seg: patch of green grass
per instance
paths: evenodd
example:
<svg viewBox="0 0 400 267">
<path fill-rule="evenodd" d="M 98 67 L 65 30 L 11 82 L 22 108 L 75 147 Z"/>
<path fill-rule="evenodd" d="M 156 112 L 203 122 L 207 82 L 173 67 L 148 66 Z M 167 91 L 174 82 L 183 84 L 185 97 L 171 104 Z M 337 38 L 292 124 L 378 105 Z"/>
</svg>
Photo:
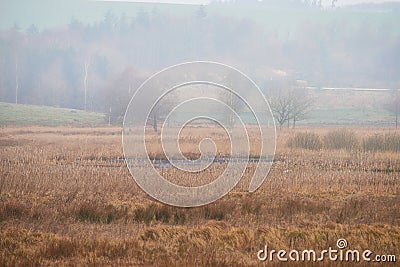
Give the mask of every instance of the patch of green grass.
<svg viewBox="0 0 400 267">
<path fill-rule="evenodd" d="M 64 108 L 59 108 L 44 106 L 4 103 L 0 101 L 0 126 L 9 125 L 31 125 L 54 126 L 70 125 L 77 126 L 97 126 L 105 123 L 105 118 L 104 114 Z"/>
<path fill-rule="evenodd" d="M 363 124 L 367 125 L 376 124 L 387 124 L 393 122 L 393 118 L 388 113 L 383 110 L 373 109 L 349 108 L 341 108 L 337 109 L 327 109 L 311 110 L 308 114 L 306 119 L 300 122 L 300 124 L 337 124 L 341 125 L 354 124 Z"/>
</svg>

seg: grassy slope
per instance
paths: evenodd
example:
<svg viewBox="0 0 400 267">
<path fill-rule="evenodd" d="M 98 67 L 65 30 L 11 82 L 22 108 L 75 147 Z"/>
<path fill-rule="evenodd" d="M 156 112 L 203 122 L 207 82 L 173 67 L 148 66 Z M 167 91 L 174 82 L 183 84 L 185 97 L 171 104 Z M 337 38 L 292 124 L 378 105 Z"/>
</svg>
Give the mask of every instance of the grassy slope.
<svg viewBox="0 0 400 267">
<path fill-rule="evenodd" d="M 19 105 L 0 102 L 0 125 L 39 125 L 54 126 L 63 125 L 86 126 L 94 126 L 104 124 L 105 120 L 103 114 L 92 112 L 87 112 L 79 110 L 41 106 L 18 104 Z"/>
<path fill-rule="evenodd" d="M 19 105 L 8 103 L 0 102 L 0 126 L 15 125 L 31 125 L 54 126 L 63 126 L 67 125 L 80 126 L 99 126 L 105 123 L 105 119 L 104 114 L 79 110 L 41 106 L 19 104 Z M 327 106 L 327 109 L 318 108 L 312 110 L 307 114 L 306 119 L 299 122 L 299 124 L 326 125 L 343 125 L 354 124 L 371 125 L 392 123 L 393 119 L 391 116 L 382 110 L 374 108 L 346 107 L 331 108 Z"/>
<path fill-rule="evenodd" d="M 390 95 L 386 92 L 347 91 L 337 90 L 310 90 L 308 93 L 314 103 L 310 111 L 305 120 L 300 122 L 300 124 L 317 124 L 321 125 L 328 124 L 335 124 L 346 125 L 350 124 L 365 125 L 383 125 L 392 124 L 394 121 L 394 117 L 385 110 L 383 105 Z"/>
<path fill-rule="evenodd" d="M 382 110 L 376 109 L 349 108 L 339 108 L 337 109 L 328 109 L 312 110 L 306 115 L 306 119 L 299 122 L 299 124 L 326 125 L 386 125 L 394 123 L 394 119 L 386 112 Z"/>
</svg>

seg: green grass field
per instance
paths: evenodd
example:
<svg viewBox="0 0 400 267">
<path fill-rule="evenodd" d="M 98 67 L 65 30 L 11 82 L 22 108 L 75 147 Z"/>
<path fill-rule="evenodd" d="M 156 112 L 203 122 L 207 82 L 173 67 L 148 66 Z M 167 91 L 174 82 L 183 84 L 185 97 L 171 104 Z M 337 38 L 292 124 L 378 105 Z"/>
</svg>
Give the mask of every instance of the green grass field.
<svg viewBox="0 0 400 267">
<path fill-rule="evenodd" d="M 394 118 L 389 114 L 383 110 L 379 109 L 373 109 L 351 108 L 340 108 L 336 109 L 324 109 L 312 110 L 306 115 L 306 119 L 299 122 L 299 124 L 324 125 L 386 125 L 394 123 Z"/>
<path fill-rule="evenodd" d="M 105 124 L 105 115 L 100 113 L 90 112 L 79 110 L 41 106 L 18 104 L 19 105 L 0 102 L 0 126 L 11 125 L 30 125 L 53 126 L 69 125 L 76 126 L 96 126 Z"/>
<path fill-rule="evenodd" d="M 51 126 L 89 126 L 87 127 L 100 126 L 106 124 L 106 119 L 104 114 L 79 110 L 41 106 L 18 104 L 19 105 L 8 103 L 0 102 L 0 126 L 7 126 L 11 125 L 20 126 L 28 125 Z M 335 109 L 313 109 L 309 111 L 304 120 L 298 122 L 299 125 L 386 125 L 394 123 L 394 118 L 389 114 L 383 110 L 370 108 L 369 109 L 353 108 L 339 108 Z"/>
</svg>

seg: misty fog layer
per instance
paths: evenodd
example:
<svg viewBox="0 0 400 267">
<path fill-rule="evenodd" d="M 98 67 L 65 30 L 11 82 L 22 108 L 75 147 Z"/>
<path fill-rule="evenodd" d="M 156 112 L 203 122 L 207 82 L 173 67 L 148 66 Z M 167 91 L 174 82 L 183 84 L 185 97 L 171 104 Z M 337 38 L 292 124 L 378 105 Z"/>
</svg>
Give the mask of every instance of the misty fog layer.
<svg viewBox="0 0 400 267">
<path fill-rule="evenodd" d="M 93 21 L 88 22 L 84 16 L 71 16 L 70 22 L 63 26 L 47 26 L 40 29 L 34 24 L 28 27 L 22 27 L 17 24 L 0 31 L 0 101 L 65 107 L 112 113 L 114 121 L 121 117 L 130 98 L 141 83 L 153 73 L 171 65 L 187 61 L 204 60 L 216 61 L 231 65 L 242 70 L 257 82 L 265 92 L 279 88 L 280 84 L 298 80 L 304 81 L 308 86 L 323 87 L 351 87 L 400 88 L 400 29 L 400 17 L 395 8 L 382 10 L 381 6 L 374 9 L 328 9 L 315 6 L 312 1 L 285 1 L 279 6 L 275 0 L 268 3 L 249 2 L 244 3 L 213 3 L 207 6 L 191 6 L 184 9 L 169 5 L 125 3 L 123 12 L 110 9 Z M 94 9 L 102 3 L 90 2 Z"/>
</svg>

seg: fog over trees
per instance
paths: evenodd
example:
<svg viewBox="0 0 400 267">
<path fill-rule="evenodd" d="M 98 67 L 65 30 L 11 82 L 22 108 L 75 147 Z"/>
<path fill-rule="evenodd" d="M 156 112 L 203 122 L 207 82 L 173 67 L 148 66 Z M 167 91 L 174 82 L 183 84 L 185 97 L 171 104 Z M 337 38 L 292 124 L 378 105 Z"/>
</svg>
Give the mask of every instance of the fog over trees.
<svg viewBox="0 0 400 267">
<path fill-rule="evenodd" d="M 242 70 L 257 82 L 265 93 L 276 90 L 282 82 L 293 84 L 299 79 L 304 80 L 311 86 L 352 86 L 382 88 L 400 88 L 400 45 L 399 14 L 395 11 L 384 14 L 373 12 L 352 12 L 343 10 L 315 8 L 319 1 L 265 1 L 272 5 L 280 5 L 282 17 L 271 9 L 255 8 L 266 14 L 260 19 L 233 15 L 245 11 L 244 5 L 263 6 L 255 1 L 236 1 L 231 3 L 214 3 L 208 6 L 198 6 L 190 12 L 175 16 L 149 5 L 129 13 L 116 13 L 110 10 L 95 22 L 83 23 L 80 17 L 72 17 L 68 25 L 41 29 L 33 24 L 25 29 L 16 24 L 12 27 L 0 31 L 0 101 L 7 102 L 55 106 L 110 113 L 113 122 L 120 119 L 130 98 L 141 83 L 154 72 L 171 65 L 187 61 L 200 60 L 217 61 L 232 65 Z M 291 118 L 295 123 L 300 118 Z M 304 15 L 296 17 L 297 12 Z"/>
</svg>

